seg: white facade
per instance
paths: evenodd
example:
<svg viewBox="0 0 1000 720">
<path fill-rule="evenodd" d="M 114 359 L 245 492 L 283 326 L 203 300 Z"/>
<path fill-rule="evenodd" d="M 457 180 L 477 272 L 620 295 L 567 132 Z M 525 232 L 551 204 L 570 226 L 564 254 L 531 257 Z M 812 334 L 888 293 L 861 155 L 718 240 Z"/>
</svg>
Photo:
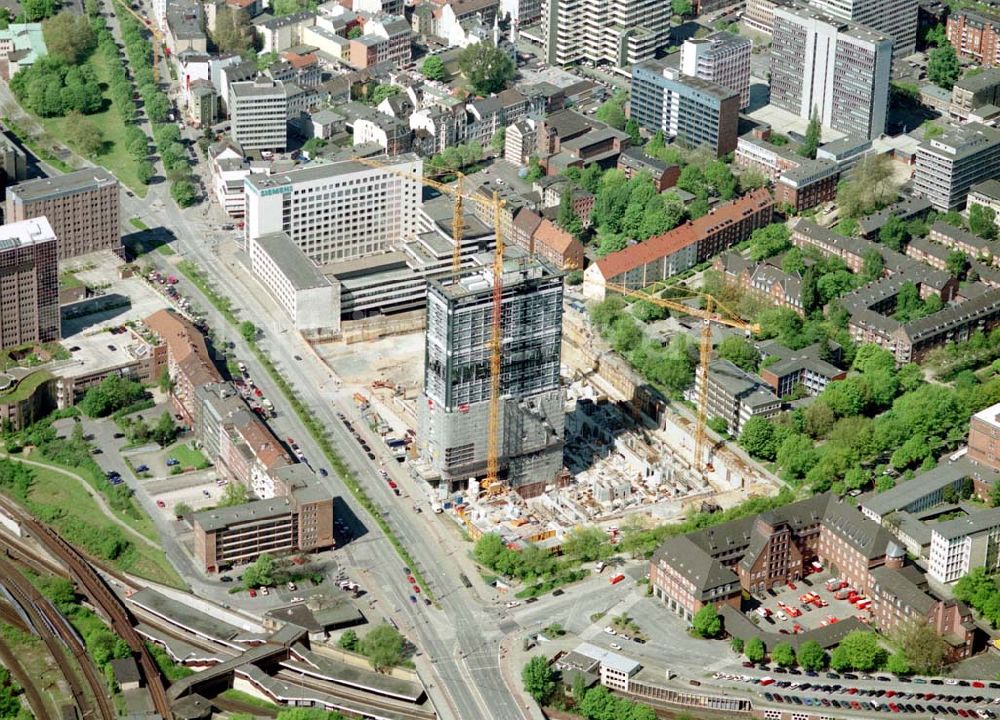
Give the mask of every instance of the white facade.
<svg viewBox="0 0 1000 720">
<path fill-rule="evenodd" d="M 246 232 L 248 240 L 283 230 L 309 258 L 322 263 L 358 259 L 389 250 L 400 240 L 410 239 L 417 232 L 417 218 L 421 203 L 422 160 L 413 155 L 401 155 L 384 161 L 384 167 L 369 167 L 354 161 L 338 162 L 266 177 L 253 175 L 246 179 Z"/>
<path fill-rule="evenodd" d="M 992 509 L 942 522 L 932 530 L 928 567 L 928 575 L 943 583 L 953 583 L 976 568 L 984 567 L 987 573 L 994 572 L 1000 559 L 1000 510 Z"/>
<path fill-rule="evenodd" d="M 751 39 L 725 32 L 719 32 L 702 39 L 693 39 L 685 41 L 681 48 L 681 72 L 685 75 L 696 77 L 713 82 L 740 94 L 740 109 L 749 106 L 750 60 L 753 45 Z"/>
<path fill-rule="evenodd" d="M 252 272 L 274 297 L 292 320 L 296 329 L 309 334 L 329 334 L 338 332 L 340 315 L 337 309 L 337 294 L 333 286 L 291 240 L 285 233 L 275 233 L 250 240 L 248 246 Z"/>
<path fill-rule="evenodd" d="M 553 65 L 563 65 L 581 60 L 604 61 L 618 68 L 653 58 L 657 49 L 668 43 L 671 12 L 669 3 L 662 0 L 545 0 L 542 22 L 545 27 L 547 61 Z"/>
<path fill-rule="evenodd" d="M 835 17 L 853 21 L 889 36 L 893 39 L 893 55 L 896 60 L 915 53 L 918 22 L 918 0 L 809 0 L 810 4 L 819 10 Z"/>
<path fill-rule="evenodd" d="M 283 83 L 260 77 L 253 81 L 231 83 L 230 88 L 229 103 L 228 107 L 231 120 L 231 137 L 245 150 L 283 150 L 287 144 L 287 96 Z"/>
<path fill-rule="evenodd" d="M 870 139 L 880 136 L 885 131 L 892 55 L 892 40 L 887 36 L 858 25 L 821 14 L 809 7 L 778 6 L 774 9 L 771 54 L 771 102 L 781 108 L 795 113 L 802 118 L 810 118 L 816 111 L 823 126 Z"/>
<path fill-rule="evenodd" d="M 217 201 L 230 217 L 242 216 L 245 208 L 244 180 L 250 173 L 250 165 L 244 161 L 242 156 L 231 147 L 227 147 L 217 155 L 211 158 L 210 163 L 212 171 L 212 182 Z"/>
</svg>

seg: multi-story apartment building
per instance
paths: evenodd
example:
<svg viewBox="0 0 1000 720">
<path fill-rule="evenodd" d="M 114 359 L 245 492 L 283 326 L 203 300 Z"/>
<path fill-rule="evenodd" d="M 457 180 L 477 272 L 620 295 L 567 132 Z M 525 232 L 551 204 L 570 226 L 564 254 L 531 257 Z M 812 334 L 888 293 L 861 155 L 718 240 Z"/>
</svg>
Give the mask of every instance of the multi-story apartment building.
<svg viewBox="0 0 1000 720">
<path fill-rule="evenodd" d="M 1000 66 L 1000 15 L 988 13 L 978 9 L 963 9 L 950 13 L 947 22 L 947 36 L 949 41 L 959 55 L 987 67 Z"/>
<path fill-rule="evenodd" d="M 935 524 L 932 529 L 928 571 L 929 576 L 943 583 L 955 582 L 973 569 L 984 568 L 988 574 L 1000 567 L 1000 508 L 991 508 Z"/>
<path fill-rule="evenodd" d="M 5 135 L 0 135 L 0 200 L 5 198 L 5 188 L 18 182 L 25 180 L 27 176 L 27 170 L 26 155 L 23 150 Z"/>
<path fill-rule="evenodd" d="M 644 288 L 687 270 L 727 248 L 750 237 L 753 231 L 770 223 L 773 213 L 773 200 L 767 189 L 762 188 L 715 208 L 709 213 L 663 234 L 608 255 L 589 265 L 584 274 L 583 294 L 591 300 L 603 300 L 608 292 L 615 292 L 609 285 L 623 286 L 633 290 Z"/>
<path fill-rule="evenodd" d="M 57 341 L 60 337 L 59 284 L 57 254 L 57 238 L 45 216 L 0 226 L 0 339 L 0 350 L 27 343 L 39 343 Z"/>
<path fill-rule="evenodd" d="M 27 181 L 10 188 L 7 193 L 5 221 L 11 223 L 45 216 L 57 240 L 58 258 L 65 259 L 104 249 L 118 250 L 121 246 L 120 195 L 119 182 L 103 168 L 94 167 L 67 174 Z"/>
<path fill-rule="evenodd" d="M 1000 403 L 986 408 L 976 413 L 970 420 L 970 429 L 968 439 L 968 455 L 969 459 L 995 469 L 1000 469 Z"/>
<path fill-rule="evenodd" d="M 422 162 L 416 156 L 403 155 L 385 160 L 384 167 L 372 167 L 352 160 L 332 163 L 269 176 L 253 175 L 246 178 L 246 233 L 248 238 L 256 238 L 270 233 L 285 232 L 309 258 L 322 263 L 357 259 L 388 250 L 395 242 L 412 237 L 416 231 L 421 199 Z"/>
<path fill-rule="evenodd" d="M 284 83 L 261 76 L 251 81 L 231 83 L 229 87 L 229 102 L 228 106 L 231 122 L 231 137 L 244 151 L 255 150 L 283 151 L 287 144 L 287 114 L 288 100 Z"/>
<path fill-rule="evenodd" d="M 355 68 L 364 69 L 384 63 L 388 65 L 399 66 L 409 63 L 412 56 L 411 29 L 409 24 L 403 17 L 383 16 L 372 19 L 365 24 L 365 34 L 358 38 L 350 39 L 347 61 Z"/>
<path fill-rule="evenodd" d="M 196 412 L 196 389 L 202 385 L 221 382 L 222 378 L 212 359 L 202 333 L 186 318 L 171 310 L 166 309 L 155 312 L 144 320 L 145 327 L 154 333 L 167 348 L 167 367 L 173 384 L 170 393 L 171 400 L 188 423 L 193 423 Z"/>
<path fill-rule="evenodd" d="M 749 38 L 721 30 L 704 38 L 687 40 L 682 44 L 680 66 L 683 75 L 696 77 L 713 82 L 739 94 L 741 109 L 749 106 L 750 60 L 753 43 Z"/>
<path fill-rule="evenodd" d="M 668 137 L 677 139 L 692 147 L 706 145 L 720 157 L 734 150 L 737 142 L 740 99 L 739 91 L 726 88 L 713 82 L 685 75 L 659 61 L 649 61 L 633 67 L 632 74 L 630 108 L 631 117 L 642 127 L 652 132 L 662 131 Z"/>
<path fill-rule="evenodd" d="M 553 65 L 563 65 L 583 60 L 609 63 L 615 67 L 627 67 L 653 58 L 657 50 L 668 43 L 671 11 L 669 4 L 658 0 L 545 0 L 542 21 L 545 27 L 545 49 L 547 61 Z"/>
<path fill-rule="evenodd" d="M 892 38 L 894 60 L 898 60 L 914 53 L 916 49 L 916 41 L 918 22 L 918 3 L 914 0 L 808 0 L 809 4 L 818 10 L 833 17 L 852 21 Z"/>
<path fill-rule="evenodd" d="M 819 395 L 831 382 L 846 379 L 847 373 L 821 357 L 828 349 L 817 343 L 797 351 L 793 351 L 773 340 L 768 340 L 758 345 L 763 360 L 774 356 L 778 360 L 760 369 L 759 376 L 771 389 L 774 394 L 780 397 L 790 394 L 798 387 L 804 388 L 809 395 Z"/>
<path fill-rule="evenodd" d="M 867 138 L 876 138 L 885 131 L 893 41 L 887 36 L 860 25 L 823 14 L 810 7 L 778 5 L 774 10 L 771 53 L 771 103 L 804 118 L 809 118 L 815 113 L 825 127 Z"/>
<path fill-rule="evenodd" d="M 500 7 L 502 15 L 506 16 L 513 23 L 518 27 L 526 27 L 535 23 L 542 18 L 543 8 L 544 4 L 542 0 L 501 0 Z"/>
<path fill-rule="evenodd" d="M 974 112 L 984 105 L 1000 105 L 1000 67 L 983 70 L 976 74 L 967 74 L 956 82 L 953 88 L 950 109 L 951 118 L 965 123 Z"/>
<path fill-rule="evenodd" d="M 916 166 L 913 179 L 914 193 L 925 197 L 936 210 L 943 211 L 964 207 L 971 185 L 1000 176 L 1000 130 L 977 123 L 969 123 L 955 128 L 949 128 L 942 134 L 921 143 L 916 153 Z"/>
<path fill-rule="evenodd" d="M 563 286 L 562 277 L 543 261 L 513 250 L 505 256 L 502 281 L 502 346 L 499 421 L 499 459 L 502 481 L 524 497 L 534 497 L 556 481 L 563 468 L 564 393 L 559 380 Z M 418 406 L 418 446 L 423 460 L 442 484 L 452 489 L 465 486 L 469 478 L 483 477 L 487 470 L 491 385 L 490 367 L 495 274 L 491 264 L 457 276 L 445 275 L 428 280 L 424 391 Z"/>
<path fill-rule="evenodd" d="M 743 23 L 749 30 L 767 35 L 771 35 L 773 28 L 773 11 L 777 4 L 777 0 L 746 0 L 746 6 L 743 18 Z"/>
<path fill-rule="evenodd" d="M 769 127 L 752 131 L 739 137 L 736 152 L 736 164 L 742 167 L 752 167 L 761 171 L 774 182 L 775 201 L 780 205 L 786 204 L 800 211 L 811 208 L 835 198 L 841 172 L 838 164 L 831 160 L 805 158 L 787 147 L 779 146 L 769 142 L 771 135 Z"/>
<path fill-rule="evenodd" d="M 710 363 L 707 375 L 708 388 L 707 395 L 707 415 L 711 418 L 719 418 L 725 421 L 730 434 L 737 436 L 747 421 L 753 417 L 769 417 L 778 413 L 782 407 L 782 402 L 761 379 L 746 372 L 728 360 L 716 360 Z M 695 388 L 690 392 L 693 398 L 701 397 L 701 374 L 697 372 Z"/>
</svg>

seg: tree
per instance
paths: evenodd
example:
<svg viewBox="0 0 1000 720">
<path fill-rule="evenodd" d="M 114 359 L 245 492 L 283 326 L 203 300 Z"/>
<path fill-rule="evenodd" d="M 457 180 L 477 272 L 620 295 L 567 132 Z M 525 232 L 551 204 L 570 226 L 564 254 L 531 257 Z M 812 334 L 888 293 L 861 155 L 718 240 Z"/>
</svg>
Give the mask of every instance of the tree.
<svg viewBox="0 0 1000 720">
<path fill-rule="evenodd" d="M 85 156 L 95 157 L 104 151 L 104 139 L 103 132 L 93 123 L 85 118 L 78 112 L 74 111 L 67 116 L 68 121 L 64 131 L 66 140 Z"/>
<path fill-rule="evenodd" d="M 792 646 L 787 642 L 776 645 L 771 652 L 772 660 L 782 667 L 793 667 L 796 663 L 796 655 Z"/>
<path fill-rule="evenodd" d="M 996 223 L 996 215 L 995 210 L 984 205 L 977 204 L 973 204 L 969 206 L 968 219 L 968 224 L 971 232 L 985 239 L 996 239 L 998 235 L 998 229 Z"/>
<path fill-rule="evenodd" d="M 460 53 L 458 61 L 459 69 L 470 83 L 475 93 L 486 96 L 501 92 L 513 78 L 516 73 L 515 65 L 508 55 L 497 48 L 491 43 L 485 41 L 469 45 Z"/>
<path fill-rule="evenodd" d="M 192 513 L 192 508 L 186 503 L 181 502 L 174 505 L 173 510 L 175 517 L 179 518 L 184 517 Z"/>
<path fill-rule="evenodd" d="M 253 50 L 254 44 L 254 32 L 247 12 L 242 9 L 224 5 L 217 11 L 214 31 L 212 34 L 212 38 L 220 52 L 227 53 L 241 54 Z"/>
<path fill-rule="evenodd" d="M 668 309 L 647 300 L 641 300 L 636 302 L 632 306 L 632 313 L 636 318 L 645 323 L 655 322 L 664 319 L 669 316 Z"/>
<path fill-rule="evenodd" d="M 136 172 L 138 180 L 144 185 L 148 185 L 155 175 L 154 167 L 150 161 L 142 160 L 136 165 Z"/>
<path fill-rule="evenodd" d="M 822 646 L 815 640 L 803 642 L 800 646 L 797 653 L 797 660 L 799 665 L 806 670 L 818 671 L 823 669 L 826 664 L 826 653 Z"/>
<path fill-rule="evenodd" d="M 338 712 L 334 711 L 329 711 L 319 708 L 303 708 L 299 707 L 280 710 L 277 715 L 277 720 L 346 720 L 345 716 Z M 229 718 L 236 718 L 235 715 L 230 714 Z"/>
<path fill-rule="evenodd" d="M 831 654 L 830 664 L 833 669 L 839 671 L 853 669 L 863 671 L 873 670 L 881 666 L 885 660 L 886 654 L 879 644 L 878 637 L 873 631 L 856 630 L 847 634 Z"/>
<path fill-rule="evenodd" d="M 882 254 L 875 248 L 868 248 L 863 255 L 863 266 L 861 274 L 864 282 L 868 282 L 880 278 L 884 270 L 885 264 Z"/>
<path fill-rule="evenodd" d="M 388 624 L 380 624 L 366 634 L 359 642 L 359 648 L 362 653 L 367 656 L 370 664 L 378 673 L 400 664 L 404 658 L 403 647 L 403 637 L 395 628 Z"/>
<path fill-rule="evenodd" d="M 500 127 L 493 135 L 490 143 L 491 147 L 496 153 L 501 154 L 504 152 L 506 136 L 506 128 Z"/>
<path fill-rule="evenodd" d="M 738 439 L 739 443 L 752 457 L 769 461 L 774 460 L 777 452 L 777 441 L 774 424 L 764 418 L 757 415 L 748 419 L 744 424 Z"/>
<path fill-rule="evenodd" d="M 766 656 L 766 648 L 762 640 L 756 636 L 746 642 L 744 653 L 748 660 L 755 663 L 763 662 Z"/>
<path fill-rule="evenodd" d="M 759 228 L 752 233 L 750 241 L 750 253 L 751 259 L 757 262 L 781 253 L 791 247 L 789 228 L 782 223 L 773 223 L 763 228 Z"/>
<path fill-rule="evenodd" d="M 738 178 L 740 193 L 746 193 L 753 190 L 765 187 L 768 183 L 768 179 L 761 170 L 754 167 L 749 167 L 742 170 Z"/>
<path fill-rule="evenodd" d="M 742 654 L 744 649 L 744 641 L 740 638 L 736 636 L 732 636 L 730 643 L 730 646 L 734 653 L 738 654 Z"/>
<path fill-rule="evenodd" d="M 178 430 L 170 413 L 165 411 L 161 415 L 152 431 L 152 435 L 154 439 L 161 447 L 165 447 L 173 442 L 177 438 Z"/>
<path fill-rule="evenodd" d="M 522 682 L 525 690 L 542 706 L 554 692 L 556 687 L 555 674 L 544 655 L 536 655 L 522 668 Z"/>
<path fill-rule="evenodd" d="M 358 25 L 354 25 L 348 32 L 348 39 L 356 39 L 361 37 L 364 33 L 363 29 Z"/>
<path fill-rule="evenodd" d="M 153 87 L 152 92 L 142 92 L 146 112 L 149 119 L 155 123 L 162 123 L 166 121 L 170 108 L 170 103 L 168 99 L 164 94 Z"/>
<path fill-rule="evenodd" d="M 627 123 L 622 103 L 618 101 L 617 97 L 612 97 L 611 99 L 601 104 L 595 113 L 595 118 L 618 130 L 624 130 Z"/>
<path fill-rule="evenodd" d="M 144 397 L 145 391 L 139 383 L 133 382 L 116 375 L 111 375 L 106 378 L 98 385 L 89 389 L 79 404 L 81 411 L 89 417 L 104 417 L 120 409 L 127 407 Z"/>
<path fill-rule="evenodd" d="M 194 204 L 197 198 L 197 192 L 193 183 L 190 180 L 184 179 L 172 183 L 170 187 L 170 195 L 181 208 L 188 207 Z"/>
<path fill-rule="evenodd" d="M 244 570 L 243 577 L 244 586 L 250 587 L 269 586 L 274 585 L 274 559 L 268 554 L 264 553 L 259 556 L 255 562 L 250 565 Z"/>
<path fill-rule="evenodd" d="M 782 271 L 792 275 L 800 275 L 806 271 L 806 267 L 804 255 L 800 249 L 796 247 L 791 247 L 783 256 L 781 262 L 781 267 Z"/>
<path fill-rule="evenodd" d="M 240 334 L 246 342 L 251 343 L 255 341 L 257 336 L 257 327 L 250 321 L 244 321 L 240 323 L 239 330 Z"/>
<path fill-rule="evenodd" d="M 242 483 L 236 482 L 229 482 L 225 487 L 221 498 L 216 507 L 228 507 L 246 504 L 249 499 L 249 493 L 246 487 Z"/>
<path fill-rule="evenodd" d="M 858 378 L 852 377 L 843 380 L 829 383 L 820 396 L 837 417 L 850 417 L 860 414 L 865 406 L 865 398 L 864 387 Z"/>
<path fill-rule="evenodd" d="M 755 372 L 760 360 L 760 355 L 755 346 L 744 338 L 736 335 L 729 335 L 721 341 L 717 349 L 717 353 L 720 358 L 728 360 L 747 372 Z"/>
<path fill-rule="evenodd" d="M 882 208 L 898 196 L 898 188 L 894 180 L 894 170 L 891 159 L 885 155 L 870 154 L 861 159 L 851 171 L 847 179 L 839 184 L 837 198 L 837 203 L 840 207 L 842 217 L 849 219 L 856 218 Z"/>
<path fill-rule="evenodd" d="M 671 6 L 672 12 L 676 15 L 683 17 L 690 15 L 692 13 L 693 9 L 692 3 L 688 0 L 671 0 Z"/>
<path fill-rule="evenodd" d="M 817 109 L 813 107 L 813 111 L 809 121 L 803 142 L 797 151 L 799 155 L 806 158 L 815 159 L 817 150 L 819 146 L 821 137 L 821 126 Z"/>
<path fill-rule="evenodd" d="M 432 55 L 426 58 L 421 65 L 421 73 L 429 80 L 433 80 L 438 81 L 443 80 L 446 76 L 446 69 L 444 64 L 440 57 Z"/>
<path fill-rule="evenodd" d="M 946 261 L 946 266 L 949 273 L 956 279 L 960 279 L 964 276 L 968 262 L 968 258 L 966 254 L 960 250 L 952 250 L 948 255 Z"/>
<path fill-rule="evenodd" d="M 96 36 L 89 20 L 86 16 L 77 14 L 71 10 L 65 9 L 53 17 L 46 19 L 43 23 L 43 32 L 48 54 L 62 60 L 72 66 L 82 61 L 96 46 Z"/>
<path fill-rule="evenodd" d="M 777 463 L 791 479 L 802 479 L 818 461 L 818 455 L 813 446 L 813 441 L 805 435 L 796 433 L 785 438 L 779 447 L 776 456 Z"/>
<path fill-rule="evenodd" d="M 814 402 L 807 407 L 803 413 L 804 427 L 805 432 L 811 437 L 816 439 L 821 438 L 827 435 L 833 427 L 836 421 L 836 417 L 833 411 L 828 404 L 821 399 L 817 398 Z"/>
<path fill-rule="evenodd" d="M 525 176 L 525 180 L 530 183 L 534 182 L 545 176 L 545 171 L 542 167 L 537 156 L 533 155 L 529 157 L 528 166 L 528 170 Z"/>
<path fill-rule="evenodd" d="M 639 145 L 641 141 L 640 127 L 637 121 L 630 117 L 626 122 L 624 130 L 629 136 L 633 145 Z"/>
<path fill-rule="evenodd" d="M 927 47 L 942 47 L 948 44 L 946 28 L 945 23 L 938 23 L 927 28 L 924 34 L 924 42 Z"/>
<path fill-rule="evenodd" d="M 565 555 L 576 558 L 584 562 L 600 560 L 606 558 L 610 555 L 610 547 L 606 533 L 598 527 L 591 526 L 577 527 L 569 533 L 562 545 L 562 550 Z"/>
<path fill-rule="evenodd" d="M 692 618 L 692 628 L 697 635 L 703 638 L 714 638 L 718 636 L 722 629 L 722 621 L 714 605 L 710 603 L 700 609 Z"/>
<path fill-rule="evenodd" d="M 942 47 L 931 50 L 928 55 L 927 74 L 928 79 L 936 85 L 947 90 L 952 89 L 961 72 L 959 60 L 953 47 L 948 44 Z"/>
<path fill-rule="evenodd" d="M 823 303 L 820 295 L 818 278 L 816 268 L 810 267 L 804 272 L 800 288 L 800 301 L 804 312 L 809 315 L 822 308 Z"/>
<path fill-rule="evenodd" d="M 30 23 L 37 22 L 54 15 L 59 4 L 59 0 L 22 0 L 20 4 L 23 20 Z"/>
<path fill-rule="evenodd" d="M 911 671 L 923 675 L 938 675 L 944 667 L 949 649 L 947 643 L 925 619 L 921 618 L 909 621 L 899 626 L 893 634 L 893 640 L 901 652 Z"/>
<path fill-rule="evenodd" d="M 900 651 L 896 651 L 887 658 L 885 665 L 886 670 L 896 675 L 905 675 L 911 673 L 911 668 L 907 660 L 904 652 Z"/>
<path fill-rule="evenodd" d="M 337 642 L 338 647 L 353 652 L 357 650 L 359 642 L 358 634 L 354 630 L 348 629 L 340 637 Z"/>
</svg>

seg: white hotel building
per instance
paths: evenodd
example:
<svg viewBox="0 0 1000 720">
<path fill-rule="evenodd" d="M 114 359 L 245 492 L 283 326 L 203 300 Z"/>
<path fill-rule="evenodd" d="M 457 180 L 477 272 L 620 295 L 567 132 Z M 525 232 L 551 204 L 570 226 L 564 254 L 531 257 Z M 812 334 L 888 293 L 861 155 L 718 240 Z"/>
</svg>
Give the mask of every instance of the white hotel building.
<svg viewBox="0 0 1000 720">
<path fill-rule="evenodd" d="M 391 250 L 398 241 L 413 238 L 417 232 L 417 219 L 421 204 L 422 161 L 416 155 L 407 154 L 385 159 L 384 167 L 371 167 L 352 160 L 319 165 L 276 175 L 251 175 L 245 179 L 246 211 L 246 236 L 248 241 L 273 233 L 283 232 L 312 260 L 322 264 L 359 259 Z"/>
</svg>

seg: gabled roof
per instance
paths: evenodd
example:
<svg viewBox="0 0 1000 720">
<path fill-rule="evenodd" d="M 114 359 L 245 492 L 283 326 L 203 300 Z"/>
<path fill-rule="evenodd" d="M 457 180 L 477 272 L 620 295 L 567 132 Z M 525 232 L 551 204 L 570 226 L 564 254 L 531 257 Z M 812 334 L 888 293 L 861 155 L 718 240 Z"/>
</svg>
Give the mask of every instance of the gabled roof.
<svg viewBox="0 0 1000 720">
<path fill-rule="evenodd" d="M 551 249 L 563 257 L 576 241 L 572 235 L 561 228 L 549 219 L 543 219 L 535 231 L 534 235 L 534 239 L 536 246 L 540 244 Z"/>
</svg>

